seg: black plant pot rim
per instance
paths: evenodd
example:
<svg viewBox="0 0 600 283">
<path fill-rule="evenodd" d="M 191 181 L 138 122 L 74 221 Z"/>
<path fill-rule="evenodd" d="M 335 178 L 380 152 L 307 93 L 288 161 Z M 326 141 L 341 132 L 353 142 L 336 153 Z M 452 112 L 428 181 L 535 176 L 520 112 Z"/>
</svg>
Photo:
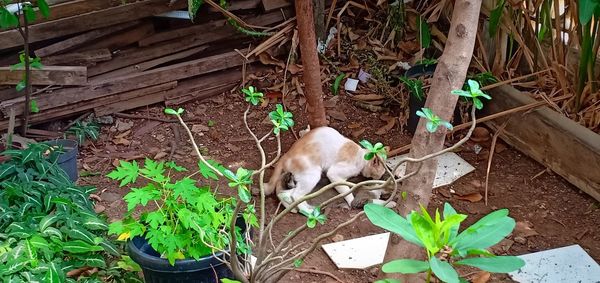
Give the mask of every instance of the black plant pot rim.
<svg viewBox="0 0 600 283">
<path fill-rule="evenodd" d="M 144 269 L 152 270 L 154 271 L 171 273 L 194 272 L 209 269 L 223 264 L 222 262 L 224 255 L 224 251 L 219 251 L 209 255 L 204 256 L 198 259 L 186 259 L 176 260 L 174 265 L 171 265 L 168 260 L 142 251 L 138 245 L 142 246 L 147 243 L 147 239 L 137 236 L 127 242 L 128 253 L 132 259 Z"/>
</svg>

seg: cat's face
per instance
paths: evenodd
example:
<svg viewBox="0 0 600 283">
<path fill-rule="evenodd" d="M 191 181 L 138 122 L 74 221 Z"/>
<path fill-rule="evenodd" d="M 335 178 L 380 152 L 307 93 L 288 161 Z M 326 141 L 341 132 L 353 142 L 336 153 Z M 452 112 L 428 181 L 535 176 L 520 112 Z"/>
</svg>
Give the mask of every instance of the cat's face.
<svg viewBox="0 0 600 283">
<path fill-rule="evenodd" d="M 362 175 L 365 177 L 375 179 L 381 179 L 382 177 L 385 173 L 386 172 L 384 162 L 383 162 L 377 157 L 375 157 L 369 161 L 362 171 Z"/>
</svg>

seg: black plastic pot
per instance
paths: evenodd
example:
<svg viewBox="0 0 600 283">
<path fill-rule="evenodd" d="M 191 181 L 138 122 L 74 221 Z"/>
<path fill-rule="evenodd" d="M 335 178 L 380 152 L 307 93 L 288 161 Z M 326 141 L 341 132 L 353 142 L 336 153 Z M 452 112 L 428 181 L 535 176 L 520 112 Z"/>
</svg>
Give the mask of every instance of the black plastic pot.
<svg viewBox="0 0 600 283">
<path fill-rule="evenodd" d="M 215 255 L 209 255 L 199 259 L 200 260 L 190 259 L 176 260 L 175 264 L 171 265 L 167 259 L 161 258 L 159 253 L 155 251 L 143 237 L 134 237 L 127 245 L 127 251 L 132 260 L 139 264 L 144 274 L 144 282 L 150 283 L 220 283 L 220 279 L 225 278 L 233 279 L 233 272 L 223 263 L 219 259 L 224 259 L 224 252 L 216 252 Z M 242 217 L 238 217 L 236 225 L 245 229 L 245 224 Z"/>
<path fill-rule="evenodd" d="M 409 114 L 407 122 L 407 129 L 409 133 L 414 134 L 418 125 L 420 117 L 416 115 L 416 112 L 424 107 L 425 107 L 426 97 L 421 98 L 415 97 L 412 93 L 409 97 Z M 405 74 L 406 78 L 416 78 L 422 76 L 432 76 L 435 71 L 437 64 L 432 64 L 428 65 L 416 65 L 407 70 Z M 454 121 L 460 121 L 461 118 L 460 111 L 458 104 L 454 111 Z"/>
<path fill-rule="evenodd" d="M 50 146 L 61 146 L 65 153 L 61 153 L 58 157 L 57 163 L 61 169 L 63 169 L 67 174 L 72 182 L 76 182 L 78 178 L 77 158 L 78 152 L 78 143 L 73 140 L 63 139 L 60 139 L 47 142 Z"/>
</svg>

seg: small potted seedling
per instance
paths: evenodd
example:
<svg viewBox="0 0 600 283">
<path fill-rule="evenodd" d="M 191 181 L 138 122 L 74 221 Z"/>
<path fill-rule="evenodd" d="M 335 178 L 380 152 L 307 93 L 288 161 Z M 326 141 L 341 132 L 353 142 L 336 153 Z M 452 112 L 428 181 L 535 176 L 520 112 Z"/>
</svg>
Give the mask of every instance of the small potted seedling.
<svg viewBox="0 0 600 283">
<path fill-rule="evenodd" d="M 218 282 L 218 278 L 232 278 L 232 273 L 224 262 L 228 259 L 225 252 L 230 244 L 230 230 L 234 228 L 237 241 L 237 250 L 240 254 L 249 252 L 245 239 L 246 225 L 255 226 L 256 222 L 253 206 L 248 206 L 242 211 L 236 210 L 236 199 L 231 197 L 219 198 L 215 189 L 207 185 L 209 180 L 218 180 L 218 176 L 228 176 L 229 180 L 244 191 L 250 172 L 239 170 L 235 174 L 213 160 L 205 160 L 194 143 L 197 153 L 200 158 L 198 170 L 181 178 L 174 176 L 185 175 L 189 170 L 172 162 L 158 162 L 147 158 L 141 166 L 135 161 L 129 162 L 121 161 L 119 166 L 108 174 L 109 178 L 120 181 L 120 187 L 135 184 L 141 178 L 146 185 L 133 187 L 124 199 L 127 204 L 127 212 L 124 219 L 111 223 L 109 232 L 118 235 L 119 240 L 126 240 L 130 257 L 141 266 L 146 282 Z M 183 109 L 176 110 L 166 109 L 167 114 L 181 114 Z M 206 180 L 201 185 L 193 176 L 201 176 Z M 133 217 L 137 208 L 144 210 L 139 217 Z M 235 217 L 236 227 L 230 227 Z M 247 198 L 251 197 L 248 191 Z"/>
</svg>

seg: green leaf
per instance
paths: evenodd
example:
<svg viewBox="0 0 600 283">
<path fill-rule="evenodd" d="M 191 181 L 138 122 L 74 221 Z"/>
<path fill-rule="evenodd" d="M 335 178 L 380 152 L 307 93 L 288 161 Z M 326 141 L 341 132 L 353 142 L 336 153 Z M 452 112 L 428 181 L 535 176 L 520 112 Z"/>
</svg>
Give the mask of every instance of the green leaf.
<svg viewBox="0 0 600 283">
<path fill-rule="evenodd" d="M 515 271 L 521 268 L 525 265 L 525 261 L 520 258 L 513 256 L 496 256 L 492 257 L 483 257 L 469 258 L 465 259 L 455 262 L 455 264 L 460 265 L 466 265 L 476 267 L 482 270 L 495 273 L 507 273 Z"/>
<path fill-rule="evenodd" d="M 128 184 L 136 182 L 139 172 L 139 168 L 137 163 L 135 160 L 132 162 L 127 162 L 120 159 L 120 165 L 106 176 L 114 180 L 120 180 L 121 182 L 119 186 L 122 187 Z"/>
<path fill-rule="evenodd" d="M 24 5 L 21 7 L 23 7 L 22 9 L 25 15 L 25 19 L 30 23 L 34 22 L 36 20 L 36 16 L 35 11 L 34 11 L 32 6 L 30 5 Z"/>
<path fill-rule="evenodd" d="M 44 277 L 43 280 L 44 283 L 59 283 L 64 282 L 64 273 L 59 267 L 56 263 L 52 262 L 47 265 L 48 268 Z"/>
<path fill-rule="evenodd" d="M 484 249 L 496 244 L 510 234 L 515 226 L 515 222 L 513 218 L 508 217 L 508 210 L 504 209 L 490 213 L 466 229 L 461 233 L 450 243 L 452 247 L 460 253 L 465 254 L 468 250 L 475 249 Z"/>
<path fill-rule="evenodd" d="M 25 89 L 26 87 L 26 82 L 22 80 L 18 82 L 15 88 L 17 89 L 15 90 L 19 92 Z"/>
<path fill-rule="evenodd" d="M 578 3 L 579 9 L 578 13 L 579 17 L 579 21 L 582 26 L 586 25 L 591 19 L 599 4 L 600 3 L 596 0 L 579 0 Z"/>
<path fill-rule="evenodd" d="M 423 18 L 419 17 L 418 21 L 419 29 L 419 42 L 421 43 L 421 47 L 425 49 L 429 47 L 431 43 L 431 37 L 430 30 L 427 23 Z"/>
<path fill-rule="evenodd" d="M 14 14 L 9 12 L 9 11 L 2 7 L 0 7 L 0 28 L 4 28 L 4 29 L 18 26 L 19 22 L 19 21 L 18 17 Z"/>
<path fill-rule="evenodd" d="M 100 246 L 98 246 L 92 245 L 80 240 L 73 240 L 75 241 L 71 241 L 63 243 L 62 248 L 65 251 L 72 253 L 84 253 L 97 251 L 101 251 L 104 249 Z"/>
<path fill-rule="evenodd" d="M 50 14 L 50 9 L 46 0 L 38 0 L 37 3 L 39 9 L 42 15 L 47 18 Z"/>
<path fill-rule="evenodd" d="M 31 100 L 30 103 L 30 112 L 33 113 L 38 113 L 40 110 L 37 104 L 37 101 L 35 100 Z"/>
<path fill-rule="evenodd" d="M 166 114 L 171 115 L 177 115 L 177 113 L 174 109 L 168 108 L 167 107 L 164 111 Z"/>
<path fill-rule="evenodd" d="M 159 211 L 154 211 L 149 213 L 148 213 L 145 220 L 153 229 L 156 229 L 165 222 L 165 218 L 163 213 Z"/>
<path fill-rule="evenodd" d="M 225 278 L 220 278 L 221 283 L 241 283 L 240 281 L 236 280 L 229 279 Z"/>
<path fill-rule="evenodd" d="M 457 273 L 451 265 L 447 261 L 442 261 L 435 257 L 432 257 L 429 261 L 429 263 L 433 272 L 438 278 L 444 282 L 451 283 L 459 283 L 459 278 Z"/>
<path fill-rule="evenodd" d="M 294 261 L 294 267 L 296 268 L 300 268 L 303 263 L 304 260 L 299 258 L 295 260 Z"/>
<path fill-rule="evenodd" d="M 454 215 L 458 214 L 454 208 L 448 203 L 445 203 L 444 206 L 443 215 L 444 219 L 452 217 Z M 451 241 L 458 235 L 458 231 L 460 226 L 460 223 L 456 223 L 449 228 L 449 237 L 447 241 Z"/>
<path fill-rule="evenodd" d="M 46 216 L 40 220 L 39 227 L 39 231 L 42 232 L 44 231 L 50 226 L 56 222 L 64 216 L 60 213 L 55 213 L 57 214 L 51 214 Z"/>
<path fill-rule="evenodd" d="M 430 268 L 429 263 L 430 262 L 410 259 L 400 259 L 398 260 L 394 260 L 387 263 L 382 266 L 382 271 L 386 273 L 396 273 L 409 274 L 418 273 L 426 271 Z"/>
<path fill-rule="evenodd" d="M 203 3 L 205 1 L 201 0 L 188 0 L 188 13 L 191 20 L 193 22 L 194 19 L 199 8 Z"/>
<path fill-rule="evenodd" d="M 503 13 L 505 1 L 504 0 L 500 0 L 495 8 L 492 10 L 489 21 L 489 27 L 488 31 L 490 36 L 491 37 L 495 36 L 499 27 L 500 23 L 500 20 Z"/>
<path fill-rule="evenodd" d="M 332 91 L 333 95 L 338 95 L 339 93 L 340 86 L 342 81 L 345 77 L 345 73 L 340 73 L 335 79 L 333 84 L 332 85 Z"/>
<path fill-rule="evenodd" d="M 418 237 L 408 221 L 396 213 L 392 210 L 383 206 L 376 204 L 365 204 L 364 210 L 368 218 L 374 225 L 392 232 L 402 236 L 405 240 L 415 244 L 421 247 L 424 247 L 424 245 Z"/>
<path fill-rule="evenodd" d="M 198 163 L 199 169 L 202 176 L 206 179 L 212 179 L 216 181 L 220 180 L 219 179 L 218 175 L 209 167 L 203 162 L 200 160 Z M 224 173 L 227 169 L 224 166 L 217 162 L 209 159 L 205 161 L 224 174 Z"/>
<path fill-rule="evenodd" d="M 188 170 L 184 167 L 176 165 L 176 163 L 172 161 L 170 161 L 165 163 L 165 166 L 176 171 L 177 172 L 184 172 Z"/>
<path fill-rule="evenodd" d="M 249 203 L 251 199 L 251 194 L 248 189 L 241 186 L 239 186 L 238 189 L 238 195 L 240 199 L 241 200 L 245 203 Z"/>
</svg>

